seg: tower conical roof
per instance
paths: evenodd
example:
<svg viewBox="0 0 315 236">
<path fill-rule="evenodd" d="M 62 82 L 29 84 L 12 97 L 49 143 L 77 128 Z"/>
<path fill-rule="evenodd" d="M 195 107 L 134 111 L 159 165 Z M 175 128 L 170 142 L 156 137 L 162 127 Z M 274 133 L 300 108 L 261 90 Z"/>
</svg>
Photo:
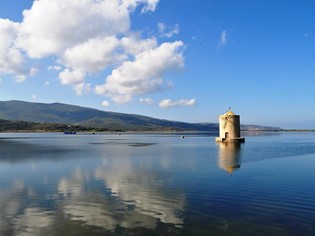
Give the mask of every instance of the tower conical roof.
<svg viewBox="0 0 315 236">
<path fill-rule="evenodd" d="M 224 115 L 225 116 L 234 115 L 236 114 L 229 109 Z"/>
</svg>

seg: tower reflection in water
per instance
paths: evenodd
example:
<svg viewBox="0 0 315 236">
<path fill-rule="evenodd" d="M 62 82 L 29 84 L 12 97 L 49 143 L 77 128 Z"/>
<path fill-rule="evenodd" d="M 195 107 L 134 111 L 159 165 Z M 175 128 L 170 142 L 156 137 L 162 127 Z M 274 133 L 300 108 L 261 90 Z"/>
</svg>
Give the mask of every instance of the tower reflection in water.
<svg viewBox="0 0 315 236">
<path fill-rule="evenodd" d="M 230 175 L 234 171 L 240 168 L 241 164 L 241 144 L 239 143 L 218 143 L 218 164 L 219 168 L 223 169 L 229 173 Z"/>
</svg>

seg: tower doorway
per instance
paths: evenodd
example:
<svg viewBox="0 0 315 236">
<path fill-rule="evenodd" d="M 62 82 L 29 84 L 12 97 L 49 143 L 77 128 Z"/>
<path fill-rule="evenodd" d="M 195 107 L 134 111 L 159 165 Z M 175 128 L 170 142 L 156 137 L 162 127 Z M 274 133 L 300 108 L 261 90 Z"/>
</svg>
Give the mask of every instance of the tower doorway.
<svg viewBox="0 0 315 236">
<path fill-rule="evenodd" d="M 227 132 L 225 132 L 225 140 L 229 138 L 229 133 Z"/>
</svg>

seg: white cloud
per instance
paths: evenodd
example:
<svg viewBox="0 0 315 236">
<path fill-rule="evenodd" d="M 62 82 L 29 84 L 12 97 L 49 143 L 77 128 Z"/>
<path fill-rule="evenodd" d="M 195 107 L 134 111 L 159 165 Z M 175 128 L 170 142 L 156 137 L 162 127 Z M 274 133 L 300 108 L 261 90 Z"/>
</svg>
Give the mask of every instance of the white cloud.
<svg viewBox="0 0 315 236">
<path fill-rule="evenodd" d="M 49 86 L 50 84 L 50 82 L 49 81 L 45 81 L 44 86 Z"/>
<path fill-rule="evenodd" d="M 173 28 L 169 27 L 168 27 L 163 23 L 159 22 L 158 25 L 158 30 L 160 34 L 161 37 L 165 37 L 170 38 L 175 35 L 178 34 L 180 29 L 178 24 L 176 24 Z"/>
<path fill-rule="evenodd" d="M 100 38 L 104 38 L 119 35 L 129 34 L 130 28 L 130 14 L 137 6 L 142 5 L 142 12 L 154 11 L 159 1 L 157 0 L 101 0 L 103 1 L 87 0 L 76 1 L 70 0 L 43 0 L 39 1 L 34 1 L 31 8 L 23 11 L 23 21 L 18 23 L 5 19 L 0 19 L 0 72 L 25 75 L 28 73 L 25 68 L 21 68 L 21 64 L 24 59 L 21 52 L 25 51 L 30 58 L 44 58 L 50 56 L 62 57 L 67 50 L 82 46 L 84 48 L 86 43 Z"/>
<path fill-rule="evenodd" d="M 150 50 L 145 51 L 136 56 L 134 61 L 126 61 L 118 68 L 112 71 L 112 74 L 108 76 L 104 84 L 96 86 L 95 90 L 97 94 L 100 94 L 112 97 L 113 100 L 118 100 L 122 102 L 121 96 L 128 97 L 125 102 L 129 101 L 133 95 L 140 94 L 146 94 L 156 92 L 162 89 L 162 86 L 164 82 L 162 76 L 169 70 L 178 69 L 184 67 L 184 60 L 182 55 L 179 51 L 183 45 L 182 41 L 177 41 L 172 43 L 164 43 L 158 47 Z"/>
<path fill-rule="evenodd" d="M 91 85 L 87 83 L 83 83 L 83 82 L 78 84 L 72 85 L 72 86 L 76 94 L 79 96 L 84 95 L 82 94 L 87 93 L 91 91 Z"/>
<path fill-rule="evenodd" d="M 166 25 L 163 23 L 159 22 L 158 25 L 158 29 L 160 33 L 164 32 L 166 29 Z"/>
<path fill-rule="evenodd" d="M 62 55 L 67 49 L 84 44 L 90 40 L 109 37 L 114 35 L 127 34 L 130 28 L 130 14 L 138 5 L 143 4 L 142 12 L 154 11 L 159 0 L 101 0 L 103 1 L 87 0 L 76 1 L 70 0 L 54 0 L 53 3 L 49 0 L 42 0 L 40 1 L 34 1 L 32 8 L 23 12 L 24 19 L 20 26 L 20 33 L 17 42 L 18 46 L 24 49 L 31 58 L 40 58 L 51 55 Z"/>
<path fill-rule="evenodd" d="M 113 64 L 123 59 L 123 55 L 120 55 L 117 53 L 115 51 L 119 45 L 119 40 L 113 36 L 108 37 L 100 38 L 94 38 L 70 48 L 67 49 L 62 57 L 63 64 L 69 67 L 74 69 L 78 69 L 82 71 L 91 72 L 101 71 L 108 66 Z"/>
<path fill-rule="evenodd" d="M 89 39 L 95 38 L 101 36 L 107 36 L 122 33 L 126 33 L 129 29 L 130 20 L 128 8 L 131 4 L 122 4 L 121 1 L 115 0 L 96 1 L 88 0 L 75 1 L 71 0 L 54 0 L 53 3 L 49 0 L 43 0 L 39 1 L 34 1 L 32 8 L 23 12 L 24 19 L 20 27 L 21 33 L 18 38 L 17 42 L 19 47 L 25 49 L 29 56 L 33 58 L 40 58 L 51 55 L 61 55 L 66 49 L 85 42 Z"/>
<path fill-rule="evenodd" d="M 62 84 L 70 84 L 74 85 L 82 83 L 84 80 L 85 75 L 82 71 L 78 70 L 72 70 L 66 69 L 60 73 L 59 76 L 60 79 Z"/>
<path fill-rule="evenodd" d="M 35 94 L 32 95 L 32 100 L 36 100 L 37 99 L 37 95 Z"/>
<path fill-rule="evenodd" d="M 19 24 L 6 19 L 0 19 L 0 73 L 5 74 L 12 74 L 17 76 L 21 76 L 30 72 L 30 71 L 23 67 L 24 59 L 22 54 L 19 49 L 15 46 L 14 41 L 19 31 Z"/>
<path fill-rule="evenodd" d="M 120 44 L 121 42 L 121 46 L 128 56 L 129 55 L 135 56 L 143 52 L 151 49 L 157 47 L 157 41 L 155 38 L 141 39 L 139 35 L 130 35 L 132 36 L 124 37 L 122 38 Z"/>
<path fill-rule="evenodd" d="M 110 105 L 110 103 L 109 102 L 105 100 L 105 101 L 102 102 L 102 106 L 105 107 L 111 106 Z"/>
<path fill-rule="evenodd" d="M 140 97 L 139 102 L 144 104 L 151 105 L 153 104 L 153 100 L 150 98 L 141 98 Z"/>
<path fill-rule="evenodd" d="M 91 84 L 89 83 L 85 83 L 84 81 L 85 73 L 79 70 L 72 70 L 66 69 L 58 74 L 61 82 L 61 84 L 68 85 L 66 84 L 72 85 L 73 90 L 75 91 L 76 95 L 80 96 L 84 94 L 82 93 L 87 93 L 91 91 Z"/>
<path fill-rule="evenodd" d="M 37 74 L 39 70 L 37 68 L 33 68 L 33 66 L 30 70 L 30 75 L 33 76 Z"/>
<path fill-rule="evenodd" d="M 165 109 L 173 107 L 186 106 L 193 106 L 197 103 L 196 102 L 195 98 L 189 100 L 183 99 L 176 101 L 175 101 L 171 99 L 165 99 L 161 101 L 160 100 L 159 107 Z"/>
<path fill-rule="evenodd" d="M 46 69 L 50 70 L 54 70 L 59 71 L 63 68 L 60 66 L 54 65 L 56 66 L 50 66 Z"/>
<path fill-rule="evenodd" d="M 132 100 L 132 96 L 128 94 L 116 94 L 110 98 L 113 100 L 114 104 L 115 103 L 119 105 L 124 104 Z"/>
<path fill-rule="evenodd" d="M 152 11 L 152 12 L 156 10 L 156 7 L 159 1 L 160 0 L 137 0 L 144 3 L 145 3 L 147 4 L 143 7 L 141 12 L 144 13 L 148 13 L 146 12 Z"/>
<path fill-rule="evenodd" d="M 43 0 L 34 2 L 31 8 L 23 11 L 23 22 L 13 22 L 9 20 L 0 19 L 0 74 L 13 74 L 17 83 L 25 80 L 27 76 L 36 74 L 38 70 L 32 66 L 32 62 L 38 64 L 40 59 L 53 59 L 57 65 L 47 67 L 47 69 L 59 71 L 59 80 L 62 85 L 70 85 L 78 96 L 90 91 L 92 86 L 97 94 L 110 97 L 113 102 L 120 104 L 130 101 L 134 95 L 158 92 L 169 86 L 171 82 L 164 81 L 163 77 L 169 70 L 184 68 L 184 59 L 181 52 L 184 45 L 182 41 L 159 43 L 155 37 L 145 38 L 138 32 L 131 32 L 131 14 L 139 7 L 142 14 L 155 11 L 159 0 L 83 0 L 79 1 L 71 0 Z M 169 27 L 160 22 L 159 27 L 161 36 L 170 37 L 179 32 L 179 26 Z M 92 75 L 98 75 L 108 74 L 104 84 L 100 84 Z"/>
<path fill-rule="evenodd" d="M 15 82 L 20 83 L 24 82 L 26 80 L 26 76 L 24 75 L 16 75 L 15 78 Z"/>
<path fill-rule="evenodd" d="M 226 30 L 223 30 L 221 33 L 219 42 L 218 47 L 221 47 L 227 43 L 227 35 L 228 37 L 227 32 Z"/>
</svg>

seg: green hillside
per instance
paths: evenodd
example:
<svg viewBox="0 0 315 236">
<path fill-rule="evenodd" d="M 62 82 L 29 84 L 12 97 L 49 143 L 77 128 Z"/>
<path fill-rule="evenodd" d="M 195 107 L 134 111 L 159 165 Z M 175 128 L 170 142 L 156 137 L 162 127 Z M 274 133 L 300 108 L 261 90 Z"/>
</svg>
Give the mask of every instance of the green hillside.
<svg viewBox="0 0 315 236">
<path fill-rule="evenodd" d="M 87 128 L 95 128 L 105 130 L 122 130 L 145 131 L 166 131 L 170 130 L 185 131 L 218 131 L 218 124 L 214 123 L 190 123 L 158 119 L 139 115 L 110 112 L 77 106 L 58 103 L 45 104 L 43 103 L 33 103 L 13 100 L 15 101 L 0 101 L 0 119 L 8 121 L 23 121 L 39 123 L 46 123 L 72 125 L 76 125 Z M 251 129 L 268 130 L 274 130 L 280 128 L 257 126 L 250 125 Z M 241 127 L 246 130 L 246 125 Z"/>
</svg>

